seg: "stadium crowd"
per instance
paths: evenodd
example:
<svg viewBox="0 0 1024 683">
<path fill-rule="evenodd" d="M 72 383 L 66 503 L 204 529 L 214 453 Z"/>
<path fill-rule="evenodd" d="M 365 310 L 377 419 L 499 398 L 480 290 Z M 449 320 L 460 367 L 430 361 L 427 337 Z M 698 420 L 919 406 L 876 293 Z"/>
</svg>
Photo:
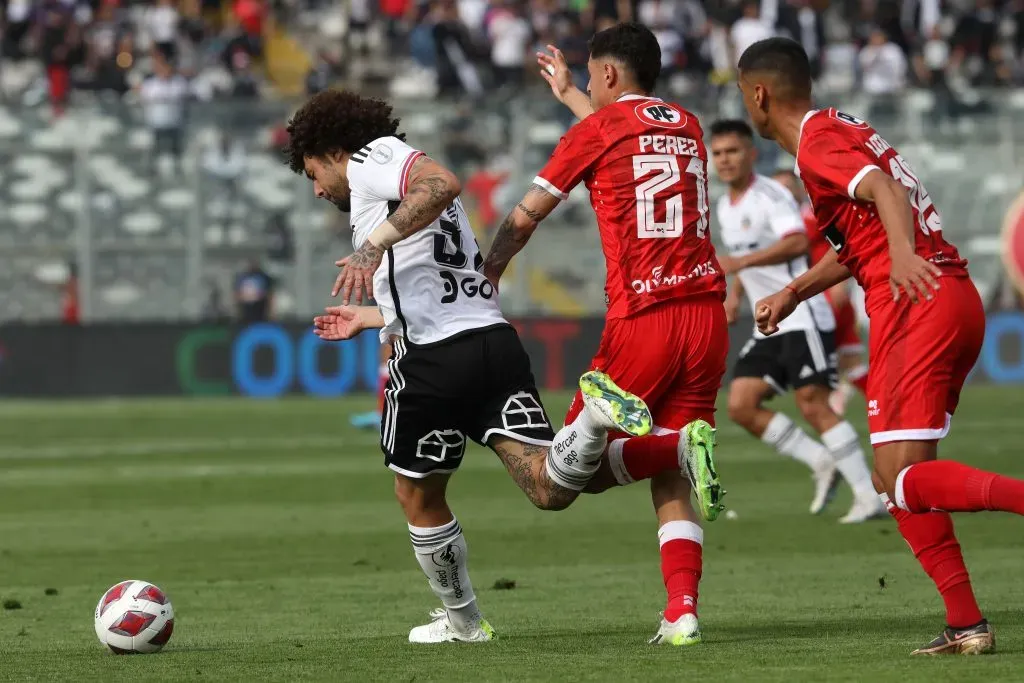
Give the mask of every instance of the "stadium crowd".
<svg viewBox="0 0 1024 683">
<path fill-rule="evenodd" d="M 386 36 L 379 49 L 410 54 L 418 68 L 405 76 L 401 90 L 429 94 L 435 86 L 441 94 L 480 94 L 491 88 L 518 87 L 533 64 L 532 51 L 548 43 L 558 43 L 582 78 L 588 35 L 617 21 L 637 19 L 654 30 L 663 51 L 663 77 L 678 91 L 729 82 L 739 54 L 750 44 L 771 35 L 786 35 L 800 41 L 812 58 L 816 75 L 838 88 L 861 88 L 871 95 L 893 96 L 911 83 L 943 90 L 952 82 L 974 85 L 998 85 L 1023 82 L 1024 4 L 1021 0 L 852 0 L 832 2 L 828 12 L 816 12 L 809 0 L 454 0 L 358 0 L 350 6 L 348 46 L 356 57 L 369 49 L 375 29 Z"/>
<path fill-rule="evenodd" d="M 73 91 L 92 92 L 108 97 L 119 97 L 140 85 L 147 76 L 154 75 L 163 80 L 185 79 L 192 95 L 207 99 L 223 96 L 254 97 L 261 90 L 252 64 L 261 57 L 265 18 L 268 11 L 262 0 L 236 0 L 222 7 L 222 0 L 156 0 L 152 2 L 132 2 L 128 0 L 7 0 L 3 15 L 2 51 L 3 61 L 0 84 L 5 99 L 31 104 L 48 97 L 56 112 L 61 113 Z"/>
</svg>

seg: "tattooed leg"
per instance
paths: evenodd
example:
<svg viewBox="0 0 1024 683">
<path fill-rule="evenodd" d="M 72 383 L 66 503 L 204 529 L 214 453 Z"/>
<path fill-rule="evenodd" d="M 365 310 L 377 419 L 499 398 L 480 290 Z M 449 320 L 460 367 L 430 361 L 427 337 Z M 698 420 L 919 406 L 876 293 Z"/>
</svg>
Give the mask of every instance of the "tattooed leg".
<svg viewBox="0 0 1024 683">
<path fill-rule="evenodd" d="M 546 464 L 550 448 L 546 446 L 541 446 L 523 443 L 505 436 L 496 436 L 491 438 L 488 444 L 498 456 L 517 485 L 535 506 L 543 510 L 561 510 L 567 508 L 578 496 L 580 492 L 560 485 L 552 480 L 548 474 Z"/>
</svg>

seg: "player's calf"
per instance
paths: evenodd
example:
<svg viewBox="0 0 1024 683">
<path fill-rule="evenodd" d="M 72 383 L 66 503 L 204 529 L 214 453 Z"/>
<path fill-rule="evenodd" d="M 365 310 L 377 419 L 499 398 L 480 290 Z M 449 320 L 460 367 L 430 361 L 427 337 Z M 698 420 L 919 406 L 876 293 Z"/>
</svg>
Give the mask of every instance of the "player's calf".
<svg viewBox="0 0 1024 683">
<path fill-rule="evenodd" d="M 828 387 L 820 385 L 807 385 L 796 390 L 797 404 L 806 420 L 819 432 L 823 444 L 829 455 L 832 465 L 849 484 L 854 494 L 854 501 L 850 509 L 840 522 L 846 524 L 859 523 L 884 515 L 885 510 L 878 500 L 866 458 L 857 433 L 852 425 L 835 414 L 829 404 L 830 392 Z"/>
<path fill-rule="evenodd" d="M 445 497 L 448 475 L 434 475 L 418 479 L 396 474 L 396 495 L 406 515 L 410 538 L 416 558 L 424 573 L 432 590 L 442 603 L 443 609 L 436 615 L 432 613 L 432 623 L 413 628 L 409 634 L 409 642 L 430 643 L 457 641 L 478 642 L 493 639 L 494 631 L 480 614 L 467 566 L 468 548 L 459 523 L 447 505 Z"/>
</svg>

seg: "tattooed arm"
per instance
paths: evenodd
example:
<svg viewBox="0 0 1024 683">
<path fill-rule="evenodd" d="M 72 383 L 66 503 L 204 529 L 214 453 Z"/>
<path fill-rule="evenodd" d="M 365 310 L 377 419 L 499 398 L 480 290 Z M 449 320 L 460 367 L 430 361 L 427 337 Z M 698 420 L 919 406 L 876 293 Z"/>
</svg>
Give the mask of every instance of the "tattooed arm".
<svg viewBox="0 0 1024 683">
<path fill-rule="evenodd" d="M 408 174 L 408 188 L 398 207 L 381 226 L 375 229 L 354 254 L 335 263 L 343 269 L 337 278 L 331 296 L 342 294 L 342 302 L 347 306 L 354 290 L 356 304 L 361 303 L 363 288 L 370 298 L 373 276 L 382 262 L 384 253 L 393 244 L 410 236 L 432 224 L 461 192 L 461 184 L 453 173 L 426 156 L 420 156 L 412 165 Z"/>
<path fill-rule="evenodd" d="M 490 282 L 496 287 L 510 260 L 523 248 L 538 225 L 557 206 L 559 199 L 537 184 L 533 184 L 523 198 L 501 224 L 491 244 L 489 252 L 484 262 L 483 272 Z"/>
<path fill-rule="evenodd" d="M 432 224 L 441 214 L 461 193 L 461 183 L 452 172 L 426 156 L 421 156 L 413 163 L 408 175 L 408 188 L 404 197 L 396 210 L 391 215 L 388 220 L 404 239 Z"/>
</svg>

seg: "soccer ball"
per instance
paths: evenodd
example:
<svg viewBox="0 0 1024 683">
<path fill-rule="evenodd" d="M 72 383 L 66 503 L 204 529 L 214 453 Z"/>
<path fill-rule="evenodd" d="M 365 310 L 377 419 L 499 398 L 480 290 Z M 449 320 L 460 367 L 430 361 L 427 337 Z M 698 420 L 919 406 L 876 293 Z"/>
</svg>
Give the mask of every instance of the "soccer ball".
<svg viewBox="0 0 1024 683">
<path fill-rule="evenodd" d="M 116 654 L 144 654 L 158 652 L 169 640 L 173 631 L 174 619 L 173 608 L 168 598 L 158 587 L 145 581 L 129 580 L 114 585 L 101 598 L 95 610 L 95 629 L 100 642 Z"/>
</svg>

